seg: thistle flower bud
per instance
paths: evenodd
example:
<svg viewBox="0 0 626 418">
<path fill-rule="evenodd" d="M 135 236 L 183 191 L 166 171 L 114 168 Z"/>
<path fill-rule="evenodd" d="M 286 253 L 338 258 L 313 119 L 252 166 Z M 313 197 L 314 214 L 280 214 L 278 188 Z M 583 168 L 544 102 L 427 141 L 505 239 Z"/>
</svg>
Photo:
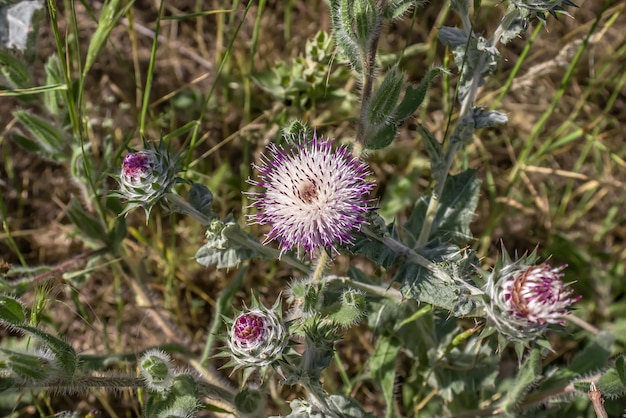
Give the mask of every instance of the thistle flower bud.
<svg viewBox="0 0 626 418">
<path fill-rule="evenodd" d="M 152 349 L 144 353 L 140 360 L 139 366 L 141 374 L 146 382 L 147 389 L 162 393 L 169 391 L 171 386 L 174 373 L 172 369 L 170 356 L 168 354 L 156 349 Z"/>
<path fill-rule="evenodd" d="M 152 207 L 162 199 L 166 193 L 169 193 L 175 184 L 183 180 L 175 175 L 180 171 L 178 154 L 172 156 L 161 142 L 158 147 L 151 147 L 144 141 L 144 150 L 132 152 L 124 157 L 119 178 L 119 192 L 116 194 L 129 202 L 124 214 L 137 207 L 143 207 L 147 218 Z"/>
<path fill-rule="evenodd" d="M 226 338 L 226 350 L 218 355 L 224 357 L 228 356 L 231 360 L 225 365 L 236 369 L 246 369 L 244 373 L 244 381 L 257 368 L 263 375 L 268 367 L 274 365 L 281 359 L 288 342 L 287 328 L 283 322 L 279 300 L 269 309 L 262 305 L 253 296 L 252 300 L 253 308 L 247 308 L 232 320 L 226 319 L 228 323 L 228 334 Z"/>
<path fill-rule="evenodd" d="M 280 359 L 288 341 L 286 328 L 279 314 L 275 312 L 276 306 L 271 310 L 260 305 L 238 315 L 231 324 L 228 333 L 227 343 L 232 359 L 229 364 L 236 368 L 245 368 L 249 367 L 264 368 Z"/>
<path fill-rule="evenodd" d="M 567 288 L 568 284 L 563 283 L 561 271 L 567 266 L 553 268 L 547 264 L 533 264 L 534 254 L 511 263 L 505 252 L 504 265 L 496 267 L 489 277 L 486 284 L 486 292 L 491 299 L 487 307 L 487 314 L 499 332 L 514 340 L 519 341 L 531 340 L 537 337 L 551 324 L 565 325 L 563 318 L 568 314 L 569 306 L 578 301 L 580 297 L 572 297 L 573 290 Z"/>
</svg>

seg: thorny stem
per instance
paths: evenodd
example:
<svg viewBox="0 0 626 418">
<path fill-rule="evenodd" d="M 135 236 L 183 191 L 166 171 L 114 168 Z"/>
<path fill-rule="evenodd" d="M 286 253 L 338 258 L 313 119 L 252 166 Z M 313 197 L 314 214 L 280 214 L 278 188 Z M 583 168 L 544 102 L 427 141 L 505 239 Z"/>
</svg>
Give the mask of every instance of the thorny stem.
<svg viewBox="0 0 626 418">
<path fill-rule="evenodd" d="M 361 230 L 365 235 L 380 242 L 399 256 L 407 261 L 417 265 L 419 265 L 427 269 L 436 277 L 443 282 L 454 284 L 459 284 L 467 288 L 471 295 L 481 295 L 485 293 L 478 288 L 462 280 L 456 280 L 439 267 L 433 262 L 424 257 L 402 243 L 388 236 L 380 237 L 370 230 L 367 226 L 362 226 Z"/>
<path fill-rule="evenodd" d="M 310 273 L 310 267 L 298 260 L 290 256 L 286 255 L 281 256 L 278 250 L 266 246 L 251 239 L 246 235 L 245 239 L 241 234 L 228 234 L 228 239 L 235 243 L 252 250 L 267 258 L 280 259 L 295 268 L 305 273 Z M 195 219 L 203 225 L 207 226 L 211 224 L 212 219 L 208 217 L 194 208 L 187 202 L 177 195 L 169 192 L 165 196 L 175 207 L 179 212 L 190 216 Z"/>
<path fill-rule="evenodd" d="M 382 19 L 377 22 L 367 51 L 361 53 L 363 84 L 361 96 L 361 105 L 356 135 L 356 155 L 360 154 L 360 148 L 364 146 L 366 140 L 364 136 L 366 132 L 368 104 L 373 87 L 376 70 L 376 60 L 377 48 L 382 28 Z M 377 6 L 380 11 L 384 5 L 385 0 L 380 0 Z"/>
<path fill-rule="evenodd" d="M 359 290 L 363 290 L 369 294 L 391 299 L 399 303 L 403 301 L 403 297 L 400 291 L 391 287 L 384 287 L 357 282 L 347 277 L 339 276 L 327 276 L 326 279 L 330 287 L 334 283 L 340 282 L 343 285 Z"/>
<path fill-rule="evenodd" d="M 604 407 L 604 402 L 600 389 L 599 391 L 593 381 L 590 386 L 590 390 L 588 392 L 588 396 L 592 403 L 596 414 L 598 418 L 609 418 L 609 417 Z"/>
<path fill-rule="evenodd" d="M 428 242 L 433 224 L 439 208 L 439 201 L 456 155 L 461 148 L 462 141 L 453 141 L 449 145 L 446 151 L 445 158 L 445 170 L 442 170 L 441 178 L 435 179 L 437 183 L 430 199 L 426 213 L 424 222 L 417 241 L 418 246 L 423 246 Z M 475 101 L 483 68 L 486 63 L 485 55 L 481 55 L 479 62 L 474 73 L 469 91 L 462 102 L 460 112 L 451 138 L 455 138 L 471 113 L 472 107 Z M 506 30 L 518 15 L 518 9 L 513 9 L 504 16 L 494 33 L 491 39 L 491 46 L 495 47 Z M 465 16 L 462 19 L 464 27 L 469 39 L 472 35 L 472 29 L 469 17 Z"/>
</svg>

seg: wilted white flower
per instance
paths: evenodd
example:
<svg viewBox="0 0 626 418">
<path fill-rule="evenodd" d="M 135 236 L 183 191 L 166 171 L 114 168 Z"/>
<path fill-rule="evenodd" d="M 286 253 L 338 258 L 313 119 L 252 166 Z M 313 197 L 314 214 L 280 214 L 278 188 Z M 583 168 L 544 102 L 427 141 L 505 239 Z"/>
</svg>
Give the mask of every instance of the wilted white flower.
<svg viewBox="0 0 626 418">
<path fill-rule="evenodd" d="M 312 139 L 301 138 L 283 146 L 269 145 L 260 165 L 253 165 L 260 172 L 259 181 L 248 180 L 253 185 L 263 188 L 262 192 L 251 192 L 254 207 L 258 208 L 258 213 L 249 216 L 249 222 L 272 225 L 264 243 L 278 238 L 281 254 L 294 247 L 303 248 L 306 254 L 312 257 L 326 246 L 336 251 L 335 244 L 351 244 L 353 240 L 352 234 L 365 222 L 364 215 L 369 209 L 367 196 L 375 184 L 365 179 L 369 174 L 367 165 L 353 156 L 344 145 L 333 150 L 331 139 L 319 138 L 314 134 Z"/>
</svg>

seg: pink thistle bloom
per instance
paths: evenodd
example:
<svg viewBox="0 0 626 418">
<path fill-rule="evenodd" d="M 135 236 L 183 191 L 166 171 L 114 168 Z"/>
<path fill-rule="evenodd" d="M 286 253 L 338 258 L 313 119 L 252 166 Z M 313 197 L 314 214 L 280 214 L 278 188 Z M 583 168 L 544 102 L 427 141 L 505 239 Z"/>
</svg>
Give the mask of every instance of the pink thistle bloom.
<svg viewBox="0 0 626 418">
<path fill-rule="evenodd" d="M 230 328 L 227 342 L 232 358 L 232 364 L 238 367 L 265 367 L 279 359 L 288 341 L 286 329 L 280 317 L 274 311 L 263 308 L 249 310 L 237 316 Z"/>
<path fill-rule="evenodd" d="M 232 337 L 238 346 L 248 349 L 258 346 L 266 342 L 268 335 L 268 324 L 265 316 L 258 313 L 250 312 L 239 316 L 235 321 L 232 328 Z"/>
<path fill-rule="evenodd" d="M 570 306 L 580 300 L 580 296 L 573 296 L 573 290 L 568 288 L 568 284 L 562 281 L 564 265 L 554 268 L 546 264 L 531 265 L 527 264 L 530 260 L 524 258 L 511 263 L 505 253 L 505 261 L 507 265 L 496 267 L 487 280 L 486 291 L 491 301 L 486 307 L 488 316 L 498 331 L 514 340 L 521 341 L 533 339 L 543 332 L 549 324 L 565 325 L 564 317 L 568 315 Z"/>
<path fill-rule="evenodd" d="M 315 135 L 311 140 L 300 139 L 283 147 L 270 144 L 262 157 L 260 165 L 252 165 L 260 172 L 259 181 L 248 180 L 250 184 L 263 188 L 262 192 L 251 192 L 254 207 L 258 208 L 258 213 L 249 216 L 250 223 L 267 224 L 271 225 L 271 229 L 266 236 L 264 244 L 278 238 L 281 255 L 294 247 L 303 248 L 306 254 L 313 258 L 321 249 L 329 247 L 337 253 L 336 244 L 353 244 L 352 232 L 359 230 L 365 221 L 364 215 L 369 209 L 368 204 L 372 201 L 365 199 L 375 184 L 365 179 L 370 173 L 366 164 L 353 156 L 345 146 L 333 149 L 331 139 L 319 138 Z"/>
<path fill-rule="evenodd" d="M 146 151 L 138 151 L 140 152 L 131 153 L 125 156 L 122 166 L 122 176 L 130 183 L 138 183 L 146 177 L 150 175 L 157 163 L 157 161 L 154 154 Z"/>
<path fill-rule="evenodd" d="M 554 268 L 546 264 L 531 266 L 511 277 L 503 284 L 501 297 L 508 308 L 507 312 L 519 319 L 523 319 L 536 324 L 559 324 L 564 325 L 563 317 L 567 315 L 569 306 L 578 301 L 580 297 L 571 297 L 573 290 L 568 288 L 561 279 L 563 275 L 561 272 L 567 265 Z"/>
</svg>

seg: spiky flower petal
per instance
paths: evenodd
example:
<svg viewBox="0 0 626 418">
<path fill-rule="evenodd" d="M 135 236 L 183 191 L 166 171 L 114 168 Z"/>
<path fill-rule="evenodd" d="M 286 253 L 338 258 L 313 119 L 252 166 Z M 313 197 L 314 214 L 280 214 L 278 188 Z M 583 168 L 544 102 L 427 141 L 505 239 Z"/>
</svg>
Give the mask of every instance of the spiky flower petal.
<svg viewBox="0 0 626 418">
<path fill-rule="evenodd" d="M 259 181 L 248 180 L 250 184 L 261 187 L 264 191 L 257 193 L 250 193 L 258 212 L 248 218 L 251 223 L 268 224 L 272 226 L 265 239 L 265 243 L 278 238 L 281 254 L 295 247 L 304 249 L 306 254 L 313 258 L 322 248 L 329 247 L 337 253 L 336 244 L 351 244 L 353 240 L 352 234 L 365 222 L 364 214 L 369 210 L 367 196 L 375 184 L 365 179 L 369 174 L 367 165 L 351 155 L 345 145 L 333 150 L 332 140 L 313 135 L 312 139 L 300 138 L 292 141 L 285 146 L 269 145 L 260 165 L 252 165 L 260 172 Z"/>
<path fill-rule="evenodd" d="M 161 142 L 158 146 L 150 146 L 144 141 L 144 150 L 134 151 L 126 155 L 123 161 L 119 178 L 119 191 L 117 195 L 128 201 L 124 214 L 136 207 L 143 207 L 148 218 L 151 209 L 154 205 L 161 202 L 165 194 L 169 193 L 175 184 L 183 180 L 175 175 L 181 171 L 179 164 L 179 154 L 171 155 Z"/>
<path fill-rule="evenodd" d="M 539 336 L 549 324 L 564 324 L 564 319 L 570 306 L 581 298 L 572 296 L 573 291 L 561 279 L 563 275 L 562 270 L 567 266 L 562 266 L 554 268 L 546 264 L 533 264 L 534 254 L 512 262 L 505 256 L 506 262 L 496 267 L 489 277 L 486 284 L 486 292 L 490 298 L 487 308 L 488 316 L 499 332 L 516 341 L 524 341 L 533 339 Z"/>
</svg>

